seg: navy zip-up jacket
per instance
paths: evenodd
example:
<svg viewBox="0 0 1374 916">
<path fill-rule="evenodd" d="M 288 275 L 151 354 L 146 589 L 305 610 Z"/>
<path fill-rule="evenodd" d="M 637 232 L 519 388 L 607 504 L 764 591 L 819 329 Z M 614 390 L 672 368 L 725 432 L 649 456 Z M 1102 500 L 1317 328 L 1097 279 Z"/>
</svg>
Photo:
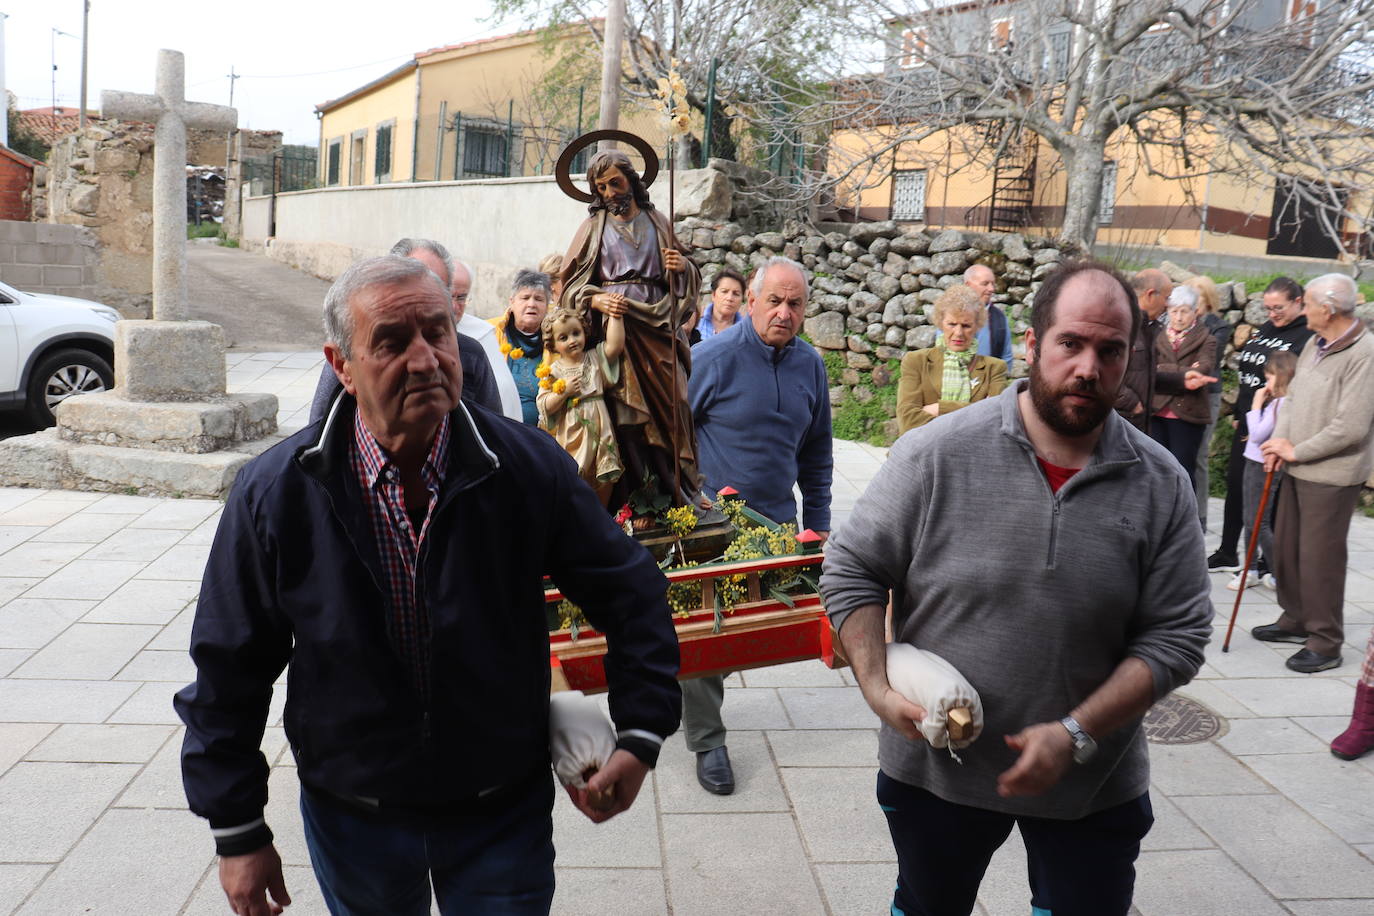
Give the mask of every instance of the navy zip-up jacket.
<svg viewBox="0 0 1374 916">
<path fill-rule="evenodd" d="M 542 578 L 546 573 L 608 638 L 606 662 L 611 712 L 624 747 L 653 765 L 659 744 L 679 726 L 678 647 L 665 597 L 666 581 L 649 554 L 615 525 L 552 437 L 480 408 L 459 407 L 452 413 L 449 467 L 417 568 L 431 622 L 431 698 L 426 706 L 385 634 L 384 576 L 359 485 L 347 462 L 356 401 L 341 392 L 324 418 L 266 452 L 241 470 L 224 509 L 204 575 L 191 641 L 198 679 L 175 696 L 175 707 L 187 727 L 182 756 L 183 779 L 191 809 L 220 830 L 258 823 L 266 803 L 268 764 L 259 750 L 274 681 L 290 663 L 284 722 L 302 783 L 336 795 L 367 797 L 407 809 L 460 804 L 485 789 L 509 784 L 548 765 L 549 654 Z M 263 825 L 252 848 L 271 839 Z"/>
<path fill-rule="evenodd" d="M 830 529 L 833 456 L 829 394 L 824 363 L 811 345 L 796 337 L 780 350 L 766 344 L 758 335 L 751 321 L 745 320 L 705 340 L 692 349 L 692 371 L 688 386 L 688 397 L 697 434 L 699 467 L 713 493 L 726 486 L 734 487 L 751 508 L 776 521 L 788 521 L 797 515 L 792 487 L 797 483 L 803 499 L 802 526 L 823 532 Z"/>
</svg>

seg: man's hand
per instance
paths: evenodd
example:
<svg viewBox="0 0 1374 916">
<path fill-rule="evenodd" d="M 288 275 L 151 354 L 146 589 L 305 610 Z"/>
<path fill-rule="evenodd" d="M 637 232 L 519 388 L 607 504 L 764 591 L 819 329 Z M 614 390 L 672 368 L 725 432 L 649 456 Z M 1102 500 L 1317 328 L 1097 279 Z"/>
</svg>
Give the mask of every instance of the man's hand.
<svg viewBox="0 0 1374 916">
<path fill-rule="evenodd" d="M 822 545 L 828 541 L 831 532 L 828 530 L 823 530 L 813 532 L 820 537 Z"/>
<path fill-rule="evenodd" d="M 1267 472 L 1279 469 L 1286 463 L 1296 463 L 1294 446 L 1290 440 L 1281 438 L 1271 438 L 1260 445 L 1261 452 L 1264 457 L 1264 467 Z"/>
<path fill-rule="evenodd" d="M 274 846 L 270 844 L 245 855 L 221 857 L 219 865 L 219 877 L 233 912 L 239 916 L 277 916 L 292 902 L 285 886 L 281 860 Z"/>
<path fill-rule="evenodd" d="M 1210 383 L 1217 382 L 1219 378 L 1206 375 L 1197 370 L 1190 369 L 1185 372 L 1183 384 L 1185 388 L 1191 391 L 1199 389 Z"/>
<path fill-rule="evenodd" d="M 622 294 L 602 292 L 594 295 L 591 300 L 592 307 L 611 317 L 621 317 L 627 312 L 626 298 Z"/>
<path fill-rule="evenodd" d="M 648 766 L 628 751 L 617 749 L 605 766 L 587 781 L 587 789 L 577 789 L 569 785 L 565 787 L 574 805 L 594 823 L 601 823 L 630 808 L 634 802 L 649 770 Z M 589 796 L 594 793 L 608 794 L 613 803 L 603 811 L 592 806 Z"/>
<path fill-rule="evenodd" d="M 685 268 L 685 260 L 680 252 L 675 249 L 669 248 L 661 249 L 663 266 L 665 270 L 676 273 L 683 271 Z"/>
<path fill-rule="evenodd" d="M 939 416 L 939 402 L 928 404 L 922 407 L 922 411 L 934 417 Z"/>
<path fill-rule="evenodd" d="M 925 740 L 916 723 L 923 721 L 926 716 L 926 710 L 908 700 L 889 686 L 877 698 L 872 698 L 865 694 L 865 698 L 872 709 L 881 719 L 909 740 Z"/>
<path fill-rule="evenodd" d="M 1072 740 L 1064 726 L 1057 722 L 1034 724 L 1015 735 L 1003 736 L 1007 746 L 1020 753 L 1016 763 L 998 777 L 998 793 L 1000 797 L 1030 796 L 1043 794 L 1059 782 L 1072 764 Z"/>
</svg>

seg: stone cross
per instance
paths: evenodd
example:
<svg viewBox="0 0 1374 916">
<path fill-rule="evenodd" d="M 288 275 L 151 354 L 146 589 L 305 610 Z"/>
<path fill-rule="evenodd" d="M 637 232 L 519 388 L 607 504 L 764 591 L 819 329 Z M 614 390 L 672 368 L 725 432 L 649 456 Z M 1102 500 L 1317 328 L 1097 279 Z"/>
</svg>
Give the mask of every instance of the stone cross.
<svg viewBox="0 0 1374 916">
<path fill-rule="evenodd" d="M 107 90 L 102 93 L 102 115 L 155 123 L 153 216 L 154 232 L 153 273 L 153 316 L 155 320 L 182 321 L 188 318 L 186 280 L 186 127 L 230 131 L 237 128 L 237 111 L 233 108 L 184 100 L 184 55 L 178 51 L 164 49 L 159 51 L 154 95 Z"/>
</svg>

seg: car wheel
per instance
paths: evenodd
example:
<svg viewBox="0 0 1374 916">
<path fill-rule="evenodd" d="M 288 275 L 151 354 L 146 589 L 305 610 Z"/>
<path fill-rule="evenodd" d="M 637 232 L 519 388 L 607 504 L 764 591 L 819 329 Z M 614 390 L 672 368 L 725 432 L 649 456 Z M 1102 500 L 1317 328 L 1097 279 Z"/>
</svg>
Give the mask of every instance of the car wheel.
<svg viewBox="0 0 1374 916">
<path fill-rule="evenodd" d="M 106 391 L 114 386 L 114 373 L 108 362 L 92 352 L 78 349 L 67 349 L 54 352 L 44 357 L 35 367 L 29 381 L 27 393 L 27 412 L 32 423 L 41 429 L 54 425 L 56 405 L 72 395 Z"/>
</svg>

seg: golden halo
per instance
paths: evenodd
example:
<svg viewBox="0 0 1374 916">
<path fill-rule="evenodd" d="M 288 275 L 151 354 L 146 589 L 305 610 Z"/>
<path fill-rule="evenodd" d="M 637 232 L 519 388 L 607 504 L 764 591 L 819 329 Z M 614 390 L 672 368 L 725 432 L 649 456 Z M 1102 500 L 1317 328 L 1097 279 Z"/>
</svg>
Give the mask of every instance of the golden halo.
<svg viewBox="0 0 1374 916">
<path fill-rule="evenodd" d="M 644 170 L 641 176 L 642 183 L 646 189 L 651 186 L 658 173 L 658 157 L 652 146 L 640 136 L 621 130 L 608 129 L 588 132 L 570 141 L 560 155 L 555 168 L 555 174 L 558 185 L 567 196 L 584 203 L 591 203 L 596 199 L 594 195 L 577 187 L 571 178 L 569 172 L 574 159 L 586 146 L 605 140 L 614 140 L 628 144 L 642 155 L 644 162 Z"/>
</svg>

